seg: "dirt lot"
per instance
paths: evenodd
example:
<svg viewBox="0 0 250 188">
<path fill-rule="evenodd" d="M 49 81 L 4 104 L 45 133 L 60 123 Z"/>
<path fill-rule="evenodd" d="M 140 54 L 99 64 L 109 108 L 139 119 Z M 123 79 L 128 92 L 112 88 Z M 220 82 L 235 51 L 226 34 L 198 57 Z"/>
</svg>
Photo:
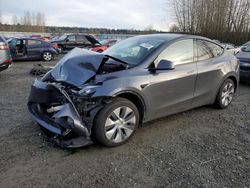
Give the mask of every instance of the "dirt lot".
<svg viewBox="0 0 250 188">
<path fill-rule="evenodd" d="M 8 70 L 0 73 L 0 187 L 129 187 L 239 187 L 250 188 L 250 85 L 241 84 L 237 95 L 231 106 L 225 110 L 218 110 L 208 106 L 175 115 L 146 124 L 138 130 L 134 137 L 125 145 L 114 148 L 107 148 L 97 145 L 75 150 L 66 150 L 56 147 L 47 140 L 38 127 L 31 121 L 27 112 L 26 105 L 31 82 L 35 78 L 28 73 L 36 62 L 17 62 Z"/>
</svg>

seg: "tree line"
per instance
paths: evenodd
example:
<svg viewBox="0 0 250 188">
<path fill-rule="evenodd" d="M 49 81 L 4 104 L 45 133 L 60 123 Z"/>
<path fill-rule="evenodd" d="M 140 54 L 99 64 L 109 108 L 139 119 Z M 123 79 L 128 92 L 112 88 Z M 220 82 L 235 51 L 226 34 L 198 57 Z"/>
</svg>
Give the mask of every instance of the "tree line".
<svg viewBox="0 0 250 188">
<path fill-rule="evenodd" d="M 209 37 L 209 38 L 218 39 L 225 42 L 231 42 L 237 44 L 241 44 L 246 41 L 250 39 L 250 0 L 177 0 L 172 0 L 173 10 L 174 8 L 174 13 L 177 24 L 171 27 L 171 32 L 180 32 L 193 34 L 197 34 Z"/>
<path fill-rule="evenodd" d="M 0 30 L 3 31 L 11 31 L 34 32 L 45 32 L 45 14 L 40 12 L 32 13 L 34 12 L 27 11 L 21 16 L 13 15 L 12 18 L 12 24 L 2 24 L 1 13 L 0 11 Z"/>
<path fill-rule="evenodd" d="M 15 15 L 12 16 L 12 23 L 10 24 L 3 24 L 1 21 L 1 11 L 0 14 L 0 31 L 24 32 L 34 32 L 63 34 L 64 33 L 81 33 L 102 34 L 126 34 L 130 35 L 144 34 L 154 33 L 159 32 L 153 29 L 153 25 L 148 25 L 144 30 L 124 29 L 118 29 L 96 28 L 74 27 L 64 27 L 50 26 L 46 26 L 45 21 L 46 19 L 45 14 L 41 13 L 42 12 L 33 13 L 29 11 L 25 11 L 23 15 L 19 17 Z"/>
</svg>

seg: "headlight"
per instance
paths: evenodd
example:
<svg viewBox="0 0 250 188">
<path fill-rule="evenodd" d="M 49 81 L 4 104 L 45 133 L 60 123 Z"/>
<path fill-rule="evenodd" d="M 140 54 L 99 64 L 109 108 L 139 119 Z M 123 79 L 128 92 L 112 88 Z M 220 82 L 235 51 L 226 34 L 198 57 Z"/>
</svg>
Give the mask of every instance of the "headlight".
<svg viewBox="0 0 250 188">
<path fill-rule="evenodd" d="M 98 86 L 87 86 L 85 87 L 78 92 L 79 95 L 90 95 L 94 93 L 95 93 L 97 87 L 100 87 Z"/>
</svg>

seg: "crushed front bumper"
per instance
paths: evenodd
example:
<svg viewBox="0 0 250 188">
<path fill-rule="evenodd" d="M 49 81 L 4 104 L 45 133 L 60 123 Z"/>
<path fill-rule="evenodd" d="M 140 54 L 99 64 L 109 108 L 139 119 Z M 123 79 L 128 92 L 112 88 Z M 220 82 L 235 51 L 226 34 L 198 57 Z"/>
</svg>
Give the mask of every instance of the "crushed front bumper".
<svg viewBox="0 0 250 188">
<path fill-rule="evenodd" d="M 92 144 L 92 140 L 90 138 L 90 131 L 82 120 L 74 104 L 68 95 L 65 91 L 62 86 L 55 84 L 50 84 L 36 80 L 32 85 L 28 105 L 28 109 L 30 113 L 32 119 L 42 127 L 45 131 L 49 133 L 51 139 L 58 145 L 62 147 L 70 148 L 74 148 L 86 146 Z"/>
</svg>

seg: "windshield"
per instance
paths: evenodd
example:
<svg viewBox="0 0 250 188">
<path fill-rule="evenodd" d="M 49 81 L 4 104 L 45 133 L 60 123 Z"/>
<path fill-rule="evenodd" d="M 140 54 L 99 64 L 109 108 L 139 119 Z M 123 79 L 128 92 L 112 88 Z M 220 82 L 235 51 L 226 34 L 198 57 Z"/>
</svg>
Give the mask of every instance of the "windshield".
<svg viewBox="0 0 250 188">
<path fill-rule="evenodd" d="M 59 37 L 58 40 L 65 40 L 67 36 L 68 35 L 63 35 Z"/>
<path fill-rule="evenodd" d="M 242 49 L 242 51 L 246 52 L 250 52 L 250 45 L 248 46 L 247 47 Z"/>
<path fill-rule="evenodd" d="M 250 45 L 250 41 L 248 41 L 248 42 L 242 45 L 242 46 L 246 46 Z"/>
<path fill-rule="evenodd" d="M 116 44 L 110 48 L 105 51 L 104 50 L 104 54 L 114 57 L 123 61 L 130 65 L 134 66 L 139 64 L 151 53 L 162 44 L 165 40 L 145 37 L 133 37 L 128 39 L 127 39 L 120 42 Z"/>
</svg>

